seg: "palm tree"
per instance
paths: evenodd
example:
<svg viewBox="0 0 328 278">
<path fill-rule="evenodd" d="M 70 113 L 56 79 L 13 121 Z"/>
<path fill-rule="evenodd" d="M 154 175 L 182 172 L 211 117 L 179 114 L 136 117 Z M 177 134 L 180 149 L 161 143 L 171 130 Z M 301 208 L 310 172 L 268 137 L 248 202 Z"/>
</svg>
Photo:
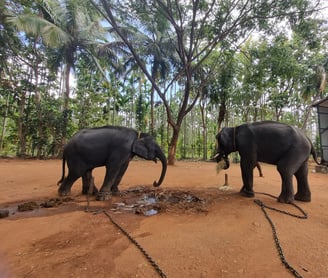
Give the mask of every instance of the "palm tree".
<svg viewBox="0 0 328 278">
<path fill-rule="evenodd" d="M 172 42 L 173 38 L 168 36 L 167 36 L 169 29 L 169 23 L 161 11 L 157 6 L 157 15 L 154 19 L 149 21 L 145 20 L 144 24 L 146 29 L 141 38 L 139 37 L 140 42 L 144 45 L 144 56 L 150 60 L 149 64 L 151 67 L 151 73 L 152 79 L 156 82 L 161 79 L 161 80 L 165 80 L 165 79 L 172 69 L 174 65 L 178 63 L 178 59 L 175 55 L 176 51 Z M 151 119 L 150 126 L 150 130 L 151 134 L 154 134 L 154 128 L 155 124 L 154 119 L 154 98 L 155 88 L 153 83 L 151 87 L 150 105 Z M 146 13 L 142 10 L 142 14 Z"/>
<path fill-rule="evenodd" d="M 9 22 L 13 23 L 17 28 L 31 34 L 41 36 L 43 43 L 49 47 L 48 61 L 51 65 L 53 70 L 57 71 L 63 66 L 63 76 L 65 81 L 64 92 L 62 143 L 66 142 L 69 109 L 70 89 L 70 82 L 72 71 L 76 62 L 78 55 L 85 55 L 94 56 L 94 48 L 97 40 L 103 39 L 101 29 L 99 23 L 99 18 L 97 14 L 87 1 L 75 0 L 45 0 L 38 8 L 40 9 L 33 14 L 23 14 L 16 16 L 9 17 Z"/>
</svg>

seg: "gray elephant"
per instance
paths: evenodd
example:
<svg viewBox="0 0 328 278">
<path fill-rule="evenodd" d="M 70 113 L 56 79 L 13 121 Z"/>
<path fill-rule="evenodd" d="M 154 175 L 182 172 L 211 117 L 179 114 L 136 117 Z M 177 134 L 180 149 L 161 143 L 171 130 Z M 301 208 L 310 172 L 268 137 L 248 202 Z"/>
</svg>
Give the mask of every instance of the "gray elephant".
<svg viewBox="0 0 328 278">
<path fill-rule="evenodd" d="M 82 194 L 87 194 L 91 187 L 93 194 L 97 194 L 97 200 L 103 200 L 108 199 L 109 194 L 119 192 L 118 186 L 132 158 L 136 155 L 147 160 L 152 160 L 157 163 L 157 158 L 162 162 L 162 171 L 158 182 L 153 183 L 154 186 L 160 186 L 166 174 L 167 164 L 166 158 L 158 144 L 154 141 L 153 137 L 145 133 L 139 133 L 135 130 L 130 128 L 115 126 L 105 126 L 103 127 L 84 129 L 75 134 L 64 147 L 62 165 L 62 178 L 58 183 L 59 187 L 58 191 L 61 196 L 69 195 L 73 184 L 78 178 L 82 177 Z M 106 172 L 104 180 L 99 192 L 93 183 L 92 170 L 101 166 L 106 166 Z M 65 179 L 65 160 L 69 170 L 67 177 Z"/>
<path fill-rule="evenodd" d="M 240 162 L 243 184 L 239 194 L 248 197 L 254 197 L 253 184 L 253 169 L 258 162 L 262 162 L 277 165 L 277 169 L 280 174 L 282 181 L 282 188 L 281 193 L 278 198 L 278 201 L 284 203 L 292 203 L 294 199 L 307 202 L 311 201 L 311 194 L 308 182 L 308 159 L 310 154 L 312 154 L 316 163 L 319 164 L 315 151 L 311 142 L 300 129 L 281 123 L 270 121 L 264 121 L 245 124 L 232 128 L 223 128 L 217 135 L 217 153 L 215 156 L 217 162 L 225 161 L 224 169 L 229 168 L 229 164 L 228 155 L 233 152 L 239 151 L 241 161 Z M 293 175 L 295 175 L 297 182 L 297 192 L 295 196 L 293 189 Z"/>
</svg>

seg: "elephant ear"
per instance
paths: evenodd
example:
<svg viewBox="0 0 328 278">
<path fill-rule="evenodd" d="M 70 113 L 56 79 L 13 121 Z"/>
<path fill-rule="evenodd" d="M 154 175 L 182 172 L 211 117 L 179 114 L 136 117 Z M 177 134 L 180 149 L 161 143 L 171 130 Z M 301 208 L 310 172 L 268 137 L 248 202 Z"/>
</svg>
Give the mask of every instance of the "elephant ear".
<svg viewBox="0 0 328 278">
<path fill-rule="evenodd" d="M 219 143 L 224 146 L 224 147 L 228 145 L 228 144 L 231 139 L 228 133 L 228 129 L 227 128 L 223 128 L 221 132 L 220 131 Z"/>
<path fill-rule="evenodd" d="M 133 144 L 132 148 L 132 152 L 141 157 L 147 159 L 148 157 L 148 150 L 145 143 L 144 139 L 137 139 Z"/>
<path fill-rule="evenodd" d="M 223 152 L 227 155 L 234 151 L 235 151 L 235 141 L 234 128 L 223 128 L 221 132 L 220 133 L 218 140 L 219 146 L 222 152 Z"/>
</svg>

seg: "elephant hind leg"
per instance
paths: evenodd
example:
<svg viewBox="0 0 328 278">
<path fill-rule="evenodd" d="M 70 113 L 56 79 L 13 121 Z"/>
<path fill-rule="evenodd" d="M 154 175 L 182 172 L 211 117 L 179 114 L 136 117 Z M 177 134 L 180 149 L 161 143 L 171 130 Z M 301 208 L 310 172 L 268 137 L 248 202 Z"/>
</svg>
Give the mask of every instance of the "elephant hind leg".
<svg viewBox="0 0 328 278">
<path fill-rule="evenodd" d="M 311 193 L 308 182 L 308 166 L 307 161 L 305 161 L 298 170 L 295 174 L 295 175 L 297 182 L 297 192 L 295 195 L 295 200 L 303 201 L 306 202 L 310 202 L 311 200 Z"/>
<path fill-rule="evenodd" d="M 98 190 L 94 183 L 94 179 L 92 176 L 92 170 L 88 170 L 85 174 L 82 175 L 82 193 L 83 195 L 90 194 L 94 195 L 97 194 Z"/>
<path fill-rule="evenodd" d="M 79 176 L 74 174 L 71 172 L 69 172 L 68 176 L 64 179 L 60 186 L 58 190 L 58 194 L 61 196 L 67 196 L 71 194 L 71 188 L 73 184 L 79 177 Z"/>
<path fill-rule="evenodd" d="M 280 165 L 277 166 L 277 169 L 280 174 L 282 181 L 282 185 L 281 192 L 278 198 L 278 201 L 282 203 L 293 203 L 294 201 L 293 181 L 293 174 L 291 170 L 287 167 L 280 164 Z"/>
</svg>

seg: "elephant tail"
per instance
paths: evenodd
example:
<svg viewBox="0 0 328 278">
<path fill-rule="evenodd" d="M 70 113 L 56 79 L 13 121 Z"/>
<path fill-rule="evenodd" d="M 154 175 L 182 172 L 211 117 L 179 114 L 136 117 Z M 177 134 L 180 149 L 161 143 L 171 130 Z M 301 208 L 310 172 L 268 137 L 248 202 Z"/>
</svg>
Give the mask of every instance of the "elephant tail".
<svg viewBox="0 0 328 278">
<path fill-rule="evenodd" d="M 61 179 L 57 182 L 57 185 L 60 185 L 63 181 L 65 177 L 65 164 L 66 160 L 64 155 L 63 154 L 62 165 L 62 175 Z"/>
<path fill-rule="evenodd" d="M 312 143 L 313 142 L 309 142 L 311 143 L 311 153 L 315 162 L 316 162 L 316 164 L 320 165 L 320 162 L 318 161 L 317 154 Z"/>
</svg>

